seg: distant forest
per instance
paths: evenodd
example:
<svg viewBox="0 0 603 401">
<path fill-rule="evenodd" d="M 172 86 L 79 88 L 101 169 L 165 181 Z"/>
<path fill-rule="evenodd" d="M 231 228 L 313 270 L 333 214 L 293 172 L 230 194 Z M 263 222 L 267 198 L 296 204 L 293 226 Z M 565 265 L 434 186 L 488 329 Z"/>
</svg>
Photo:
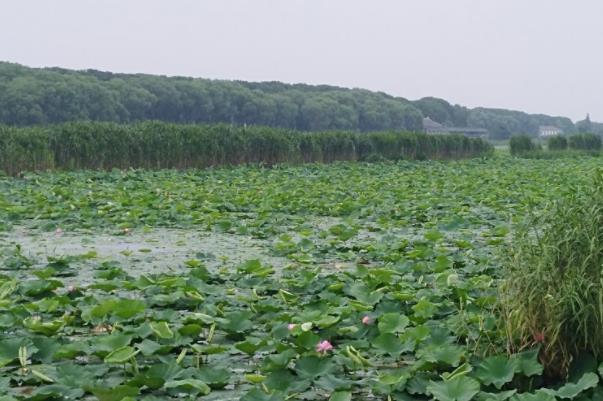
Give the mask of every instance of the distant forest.
<svg viewBox="0 0 603 401">
<path fill-rule="evenodd" d="M 109 121 L 122 123 L 152 120 L 180 123 L 225 123 L 237 125 L 256 125 L 280 127 L 306 131 L 349 130 L 362 132 L 392 130 L 421 131 L 423 116 L 448 126 L 485 128 L 489 131 L 491 139 L 505 139 L 514 134 L 537 135 L 539 125 L 550 125 L 558 127 L 569 133 L 589 131 L 603 134 L 603 124 L 591 123 L 588 119 L 575 124 L 568 118 L 526 113 L 501 109 L 479 108 L 470 109 L 459 105 L 452 105 L 444 100 L 432 97 L 413 101 L 379 92 L 322 85 L 288 84 L 277 82 L 254 82 L 215 80 L 183 77 L 171 77 L 141 74 L 121 74 L 92 70 L 76 71 L 59 68 L 31 68 L 12 63 L 0 62 L 0 124 L 23 126 L 79 121 Z"/>
</svg>

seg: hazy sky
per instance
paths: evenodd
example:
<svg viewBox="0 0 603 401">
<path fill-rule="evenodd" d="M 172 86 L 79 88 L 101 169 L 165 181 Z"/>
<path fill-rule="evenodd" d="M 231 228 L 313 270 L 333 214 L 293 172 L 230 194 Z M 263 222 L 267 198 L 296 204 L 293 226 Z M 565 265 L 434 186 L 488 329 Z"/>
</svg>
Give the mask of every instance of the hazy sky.
<svg viewBox="0 0 603 401">
<path fill-rule="evenodd" d="M 91 68 L 121 72 L 140 72 L 213 78 L 319 83 L 378 90 L 412 99 L 433 95 L 467 106 L 502 107 L 582 119 L 588 111 L 593 119 L 603 122 L 603 0 L 242 0 L 0 0 L 0 60 L 16 62 L 31 66 L 59 66 L 78 69 Z"/>
</svg>

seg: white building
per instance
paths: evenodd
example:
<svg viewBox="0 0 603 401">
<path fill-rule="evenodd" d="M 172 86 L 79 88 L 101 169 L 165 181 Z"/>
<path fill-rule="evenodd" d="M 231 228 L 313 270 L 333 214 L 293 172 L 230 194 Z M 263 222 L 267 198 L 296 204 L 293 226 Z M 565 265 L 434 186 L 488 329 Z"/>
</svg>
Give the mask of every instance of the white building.
<svg viewBox="0 0 603 401">
<path fill-rule="evenodd" d="M 553 126 L 540 126 L 539 129 L 539 137 L 542 137 L 540 138 L 555 136 L 563 134 L 563 130 L 557 127 Z"/>
</svg>

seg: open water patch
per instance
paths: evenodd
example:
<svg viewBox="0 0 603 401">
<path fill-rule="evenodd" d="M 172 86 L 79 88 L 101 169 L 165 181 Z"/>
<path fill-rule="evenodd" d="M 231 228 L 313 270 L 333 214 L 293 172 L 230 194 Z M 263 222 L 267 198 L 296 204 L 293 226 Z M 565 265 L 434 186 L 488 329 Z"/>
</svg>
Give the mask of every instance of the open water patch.
<svg viewBox="0 0 603 401">
<path fill-rule="evenodd" d="M 94 269 L 103 264 L 111 264 L 121 268 L 128 274 L 135 277 L 145 274 L 171 273 L 176 274 L 184 272 L 187 268 L 186 262 L 194 259 L 202 262 L 210 269 L 218 269 L 222 267 L 235 267 L 249 260 L 257 259 L 264 265 L 273 266 L 277 271 L 290 262 L 287 258 L 270 255 L 271 244 L 267 241 L 236 234 L 222 233 L 185 229 L 157 228 L 135 230 L 118 234 L 104 232 L 98 233 L 71 231 L 46 232 L 22 227 L 15 227 L 10 231 L 0 233 L 0 269 L 17 270 L 22 267 L 41 268 L 45 266 L 51 261 L 64 261 L 77 270 L 77 274 L 64 280 L 66 285 L 78 285 L 87 284 L 92 281 Z M 21 266 L 15 261 L 16 253 L 22 256 Z"/>
</svg>

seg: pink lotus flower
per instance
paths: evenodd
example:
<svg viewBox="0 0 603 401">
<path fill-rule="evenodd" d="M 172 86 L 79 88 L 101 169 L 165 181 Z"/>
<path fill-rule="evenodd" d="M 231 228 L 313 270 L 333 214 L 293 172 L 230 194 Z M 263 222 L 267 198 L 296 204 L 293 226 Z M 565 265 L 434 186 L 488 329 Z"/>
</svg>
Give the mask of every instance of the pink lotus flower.
<svg viewBox="0 0 603 401">
<path fill-rule="evenodd" d="M 364 316 L 361 321 L 362 321 L 362 324 L 367 325 L 373 324 L 372 323 L 372 319 L 368 316 Z"/>
<path fill-rule="evenodd" d="M 316 346 L 316 351 L 320 353 L 325 353 L 333 349 L 333 345 L 327 340 L 322 340 L 324 341 L 320 341 Z"/>
<path fill-rule="evenodd" d="M 297 324 L 296 324 L 291 323 L 287 325 L 288 330 L 290 331 L 294 330 L 297 326 Z"/>
<path fill-rule="evenodd" d="M 55 231 L 55 235 L 57 236 L 61 236 L 63 234 L 63 230 L 61 228 L 57 228 Z"/>
</svg>

